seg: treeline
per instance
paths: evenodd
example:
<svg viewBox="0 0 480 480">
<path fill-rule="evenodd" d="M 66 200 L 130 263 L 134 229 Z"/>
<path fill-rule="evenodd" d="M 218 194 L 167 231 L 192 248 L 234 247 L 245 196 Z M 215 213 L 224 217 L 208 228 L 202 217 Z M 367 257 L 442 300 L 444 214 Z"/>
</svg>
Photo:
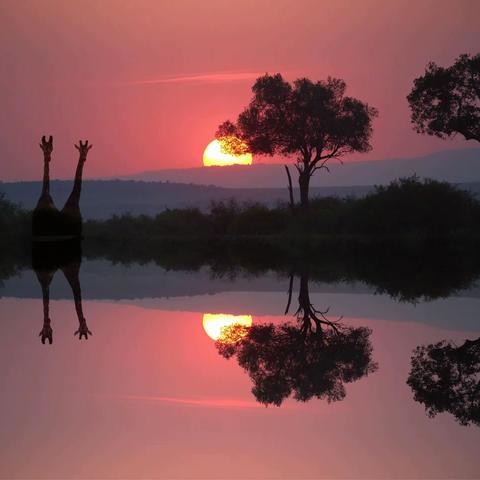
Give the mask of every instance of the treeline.
<svg viewBox="0 0 480 480">
<path fill-rule="evenodd" d="M 288 204 L 270 208 L 260 204 L 240 204 L 233 201 L 212 204 L 208 212 L 203 214 L 198 208 L 174 209 L 166 210 L 155 216 L 135 216 L 127 215 L 115 216 L 105 221 L 87 221 L 84 230 L 86 238 L 109 240 L 178 237 L 291 236 L 325 235 L 330 236 L 360 236 L 374 238 L 401 237 L 424 238 L 428 239 L 477 234 L 480 230 L 480 202 L 471 194 L 448 183 L 411 177 L 395 181 L 386 186 L 380 186 L 363 198 L 320 198 L 312 200 L 308 212 L 292 211 Z"/>
<path fill-rule="evenodd" d="M 0 286 L 2 280 L 16 274 L 17 269 L 25 267 L 29 261 L 29 240 L 31 229 L 31 214 L 20 207 L 5 199 L 4 195 L 0 192 Z"/>
<path fill-rule="evenodd" d="M 376 186 L 373 192 L 361 198 L 347 198 L 329 197 L 313 199 L 307 213 L 299 209 L 294 211 L 285 203 L 271 209 L 261 204 L 241 204 L 234 201 L 213 203 L 206 213 L 195 207 L 180 209 L 168 209 L 154 216 L 126 214 L 112 217 L 106 221 L 89 220 L 84 223 L 84 235 L 87 240 L 112 242 L 136 240 L 149 242 L 156 239 L 182 239 L 188 241 L 195 239 L 250 237 L 252 241 L 260 237 L 275 237 L 277 241 L 302 237 L 305 241 L 316 236 L 329 237 L 337 239 L 357 238 L 366 241 L 381 241 L 387 239 L 431 240 L 435 238 L 445 239 L 454 237 L 472 239 L 480 234 L 480 201 L 472 194 L 448 183 L 410 177 L 394 181 L 387 186 Z M 16 238 L 29 238 L 31 230 L 31 214 L 7 200 L 0 193 L 0 243 L 5 244 Z"/>
<path fill-rule="evenodd" d="M 290 211 L 287 205 L 269 209 L 259 205 L 242 206 L 234 203 L 215 204 L 207 214 L 194 209 L 168 210 L 154 217 L 116 217 L 104 222 L 89 221 L 84 225 L 83 258 L 104 258 L 113 262 L 142 264 L 152 262 L 166 269 L 181 270 L 197 270 L 207 266 L 214 275 L 229 278 L 245 272 L 250 276 L 273 270 L 286 277 L 293 275 L 309 275 L 310 279 L 324 282 L 361 281 L 400 300 L 413 301 L 443 297 L 472 285 L 480 276 L 480 251 L 477 246 L 480 235 L 480 204 L 473 196 L 448 184 L 409 178 L 376 189 L 374 193 L 362 199 L 319 199 L 312 202 L 310 212 L 306 215 Z M 31 225 L 30 214 L 0 198 L 0 282 L 36 262 L 30 237 Z M 51 251 L 40 255 L 42 264 L 58 265 L 60 255 L 57 246 L 46 243 Z"/>
<path fill-rule="evenodd" d="M 0 238 L 3 239 L 27 235 L 31 228 L 31 217 L 30 213 L 19 206 L 9 201 L 5 198 L 4 194 L 0 192 Z"/>
</svg>

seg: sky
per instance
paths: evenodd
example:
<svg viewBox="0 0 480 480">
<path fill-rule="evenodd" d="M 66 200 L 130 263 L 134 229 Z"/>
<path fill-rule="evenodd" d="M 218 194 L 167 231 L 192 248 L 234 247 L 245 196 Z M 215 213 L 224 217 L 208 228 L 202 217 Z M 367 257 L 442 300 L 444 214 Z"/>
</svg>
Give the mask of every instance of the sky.
<svg viewBox="0 0 480 480">
<path fill-rule="evenodd" d="M 281 73 L 289 80 L 305 76 L 317 81 L 331 75 L 347 81 L 347 93 L 379 109 L 379 117 L 375 120 L 372 152 L 362 155 L 353 155 L 345 160 L 380 159 L 418 156 L 445 149 L 478 146 L 459 138 L 445 141 L 416 134 L 411 128 L 406 98 L 414 78 L 422 74 L 429 60 L 447 66 L 461 53 L 478 53 L 480 34 L 480 1 L 407 0 L 321 1 L 249 0 L 234 2 L 216 0 L 192 1 L 52 0 L 0 0 L 0 63 L 0 180 L 39 179 L 42 174 L 42 154 L 37 143 L 43 134 L 54 136 L 54 149 L 51 171 L 52 178 L 72 178 L 78 155 L 72 144 L 86 138 L 95 145 L 88 158 L 85 173 L 87 177 L 112 176 L 166 168 L 201 167 L 203 150 L 214 137 L 217 126 L 226 119 L 234 119 L 249 101 L 254 78 L 266 73 Z M 276 161 L 268 158 L 254 158 L 254 162 Z"/>
</svg>

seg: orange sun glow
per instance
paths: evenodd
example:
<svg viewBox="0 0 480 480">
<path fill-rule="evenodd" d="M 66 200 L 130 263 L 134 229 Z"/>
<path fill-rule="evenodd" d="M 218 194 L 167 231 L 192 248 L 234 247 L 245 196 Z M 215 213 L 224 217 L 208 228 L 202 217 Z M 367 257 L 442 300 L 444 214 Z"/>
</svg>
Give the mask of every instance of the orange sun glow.
<svg viewBox="0 0 480 480">
<path fill-rule="evenodd" d="M 203 155 L 203 162 L 204 166 L 215 166 L 244 165 L 252 165 L 252 153 L 247 153 L 240 155 L 235 155 L 223 152 L 222 149 L 221 142 L 218 140 L 212 140 L 205 149 Z"/>
<path fill-rule="evenodd" d="M 252 315 L 237 315 L 225 314 L 221 313 L 219 314 L 203 313 L 203 327 L 208 336 L 215 341 L 220 339 L 222 335 L 222 331 L 226 328 L 236 325 L 249 328 L 252 324 Z"/>
</svg>

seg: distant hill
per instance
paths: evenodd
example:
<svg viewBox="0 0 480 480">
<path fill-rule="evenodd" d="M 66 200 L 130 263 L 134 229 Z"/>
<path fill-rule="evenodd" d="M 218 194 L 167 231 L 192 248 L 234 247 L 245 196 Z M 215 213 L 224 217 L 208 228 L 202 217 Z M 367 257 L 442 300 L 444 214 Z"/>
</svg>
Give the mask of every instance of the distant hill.
<svg viewBox="0 0 480 480">
<path fill-rule="evenodd" d="M 81 205 L 84 217 L 100 219 L 123 213 L 154 215 L 167 208 L 181 208 L 193 206 L 206 210 L 213 201 L 235 199 L 240 202 L 258 202 L 273 205 L 280 201 L 287 202 L 286 176 L 283 165 L 259 165 L 248 166 L 217 167 L 149 172 L 135 176 L 138 180 L 84 180 Z M 480 148 L 443 152 L 416 159 L 390 160 L 350 163 L 343 165 L 332 165 L 331 172 L 313 176 L 311 196 L 362 196 L 372 190 L 374 184 L 385 184 L 396 178 L 417 174 L 422 177 L 428 177 L 455 183 L 472 192 L 480 195 Z M 35 206 L 41 189 L 41 182 L 25 182 L 0 183 L 0 192 L 4 192 L 9 199 L 30 209 Z M 71 191 L 72 181 L 51 181 L 51 192 L 57 206 L 61 207 Z M 298 190 L 295 188 L 295 196 L 298 202 Z"/>
<path fill-rule="evenodd" d="M 350 162 L 342 165 L 334 160 L 329 167 L 331 172 L 318 172 L 312 179 L 311 186 L 332 187 L 355 185 L 360 186 L 367 186 L 387 183 L 394 179 L 415 174 L 419 176 L 448 181 L 452 183 L 463 183 L 475 181 L 480 181 L 480 148 L 443 151 L 422 157 L 413 158 Z M 145 172 L 126 177 L 117 177 L 124 180 L 126 179 L 148 181 L 167 181 L 181 183 L 193 183 L 203 185 L 213 185 L 232 188 L 283 188 L 286 184 L 286 175 L 282 164 L 255 164 L 250 166 L 210 167 L 203 167 L 187 169 L 171 169 Z"/>
<path fill-rule="evenodd" d="M 213 201 L 226 201 L 234 199 L 240 202 L 259 202 L 269 205 L 274 205 L 279 202 L 288 202 L 288 193 L 286 188 L 233 189 L 190 184 L 110 180 L 86 180 L 83 185 L 81 201 L 81 207 L 84 218 L 105 219 L 115 214 L 128 213 L 135 215 L 143 214 L 154 215 L 168 208 L 174 208 L 197 207 L 203 210 L 207 209 Z M 21 204 L 26 208 L 31 209 L 35 207 L 41 188 L 41 182 L 22 182 L 0 183 L 0 192 L 4 193 L 9 200 Z M 312 196 L 354 196 L 365 195 L 372 187 L 329 187 L 312 189 Z M 72 188 L 72 182 L 62 181 L 51 181 L 50 189 L 56 205 L 61 208 L 66 200 Z M 299 197 L 297 189 L 294 196 Z"/>
<path fill-rule="evenodd" d="M 81 206 L 84 219 L 105 219 L 115 214 L 130 213 L 134 215 L 144 214 L 154 215 L 168 208 L 182 208 L 194 206 L 204 210 L 208 208 L 212 201 L 223 201 L 234 199 L 240 202 L 258 202 L 270 205 L 288 201 L 288 192 L 286 188 L 224 188 L 189 184 L 111 180 L 107 181 L 98 181 L 86 180 L 84 184 L 82 193 Z M 0 183 L 0 192 L 4 192 L 7 198 L 16 203 L 22 204 L 25 208 L 32 209 L 36 204 L 41 188 L 41 182 L 17 182 L 13 183 Z M 311 189 L 311 197 L 328 196 L 363 196 L 373 189 L 373 186 L 352 186 L 348 187 L 315 187 Z M 51 193 L 58 208 L 62 207 L 72 188 L 72 183 L 65 181 L 51 181 Z M 460 187 L 480 195 L 480 182 L 461 184 Z M 293 192 L 298 202 L 298 188 Z"/>
</svg>

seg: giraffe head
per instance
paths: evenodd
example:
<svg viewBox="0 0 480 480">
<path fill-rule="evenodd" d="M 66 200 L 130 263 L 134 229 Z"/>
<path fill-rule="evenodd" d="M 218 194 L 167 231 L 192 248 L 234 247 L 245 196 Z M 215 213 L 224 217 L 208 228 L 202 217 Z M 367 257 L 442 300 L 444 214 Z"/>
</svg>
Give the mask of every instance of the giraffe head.
<svg viewBox="0 0 480 480">
<path fill-rule="evenodd" d="M 79 140 L 79 144 L 74 147 L 80 152 L 80 158 L 82 161 L 86 161 L 86 159 L 88 152 L 92 147 L 94 145 L 89 145 L 87 139 L 83 144 L 81 140 Z"/>
<path fill-rule="evenodd" d="M 50 160 L 50 157 L 53 150 L 53 137 L 49 136 L 48 142 L 45 136 L 42 136 L 41 142 L 39 145 L 42 150 L 44 154 L 44 157 L 48 160 Z"/>
</svg>

